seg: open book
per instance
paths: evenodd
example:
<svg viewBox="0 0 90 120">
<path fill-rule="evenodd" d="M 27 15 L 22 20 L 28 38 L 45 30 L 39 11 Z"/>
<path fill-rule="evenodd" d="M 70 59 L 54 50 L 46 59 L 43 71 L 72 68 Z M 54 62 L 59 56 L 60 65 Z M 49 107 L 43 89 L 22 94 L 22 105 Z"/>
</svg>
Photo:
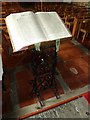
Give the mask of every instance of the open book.
<svg viewBox="0 0 90 120">
<path fill-rule="evenodd" d="M 59 39 L 67 37 L 71 37 L 71 35 L 70 33 L 59 16 L 56 12 L 38 12 L 34 13 L 30 11 L 26 11 L 28 12 L 15 13 L 11 14 L 6 17 L 6 23 L 9 34 L 13 49 L 13 52 L 19 51 L 21 49 L 26 47 L 27 46 L 42 42 L 46 41 L 50 41 Z"/>
</svg>

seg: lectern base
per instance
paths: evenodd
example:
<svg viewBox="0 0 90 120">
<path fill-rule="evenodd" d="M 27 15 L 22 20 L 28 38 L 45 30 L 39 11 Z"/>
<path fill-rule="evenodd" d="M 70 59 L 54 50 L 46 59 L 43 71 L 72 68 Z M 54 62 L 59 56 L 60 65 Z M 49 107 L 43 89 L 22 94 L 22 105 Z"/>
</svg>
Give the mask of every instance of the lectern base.
<svg viewBox="0 0 90 120">
<path fill-rule="evenodd" d="M 46 89 L 50 88 L 58 100 L 60 98 L 57 86 L 57 82 L 55 77 L 56 71 L 57 54 L 56 49 L 56 45 L 50 45 L 45 47 L 42 47 L 40 51 L 36 51 L 34 48 L 32 51 L 32 69 L 34 77 L 34 81 L 33 79 L 30 84 L 32 85 L 32 90 L 30 94 L 30 95 L 34 95 L 37 96 L 38 99 L 41 106 L 41 107 L 45 105 L 43 101 L 44 101 L 43 96 L 42 94 L 41 96 L 41 92 L 46 90 Z"/>
</svg>

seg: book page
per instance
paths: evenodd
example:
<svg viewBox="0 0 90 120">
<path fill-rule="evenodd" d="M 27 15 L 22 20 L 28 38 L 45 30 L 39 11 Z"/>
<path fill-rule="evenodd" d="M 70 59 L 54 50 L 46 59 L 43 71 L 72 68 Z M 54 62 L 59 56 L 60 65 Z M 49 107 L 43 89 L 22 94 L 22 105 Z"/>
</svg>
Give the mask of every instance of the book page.
<svg viewBox="0 0 90 120">
<path fill-rule="evenodd" d="M 11 16 L 8 16 L 6 19 L 7 28 L 8 28 L 12 43 L 14 47 L 14 51 L 17 51 L 23 47 L 31 45 L 36 43 L 41 42 L 41 41 L 46 39 L 41 27 L 41 26 L 38 22 L 37 18 L 33 12 L 20 12 L 22 13 L 11 14 Z"/>
<path fill-rule="evenodd" d="M 37 12 L 36 14 L 38 18 L 42 25 L 42 28 L 47 38 L 47 40 L 54 40 L 67 37 L 71 37 L 71 35 L 67 28 L 66 27 L 61 19 L 56 12 Z"/>
<path fill-rule="evenodd" d="M 18 31 L 17 26 L 14 20 L 12 15 L 11 15 L 7 17 L 6 20 L 6 24 L 9 35 L 10 39 L 13 49 L 14 52 L 19 50 L 19 49 L 23 47 L 24 43 L 22 37 L 22 35 L 20 35 L 19 30 Z"/>
</svg>

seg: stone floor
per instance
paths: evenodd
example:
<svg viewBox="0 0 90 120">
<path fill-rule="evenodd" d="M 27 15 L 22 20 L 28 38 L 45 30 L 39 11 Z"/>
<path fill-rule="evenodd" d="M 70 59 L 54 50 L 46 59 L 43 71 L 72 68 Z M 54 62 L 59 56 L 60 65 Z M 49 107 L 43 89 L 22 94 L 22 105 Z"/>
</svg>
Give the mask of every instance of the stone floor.
<svg viewBox="0 0 90 120">
<path fill-rule="evenodd" d="M 3 115 L 4 118 L 20 118 L 20 120 L 22 120 L 23 116 L 25 117 L 26 115 L 27 119 L 26 120 L 33 118 L 85 118 L 89 117 L 89 113 L 88 115 L 89 111 L 90 113 L 89 109 L 90 111 L 90 106 L 87 101 L 84 97 L 79 97 L 79 95 L 83 93 L 88 91 L 88 89 L 90 86 L 85 86 L 85 87 L 66 93 L 61 95 L 60 99 L 57 100 L 55 97 L 48 99 L 43 102 L 45 102 L 45 106 L 40 108 L 40 104 L 38 102 L 35 104 L 30 105 L 22 108 L 17 109 L 14 111 L 10 113 Z M 78 96 L 77 99 L 73 99 L 72 100 L 73 97 L 77 96 Z M 62 105 L 63 101 L 69 101 L 70 102 L 63 102 L 65 103 L 63 104 Z M 52 106 L 52 109 L 48 108 L 51 106 Z M 31 116 L 30 118 L 28 117 L 27 116 L 27 115 Z M 47 111 L 45 111 L 45 108 L 47 108 Z M 71 99 L 70 101 L 69 100 L 71 97 L 72 101 Z M 54 106 L 52 105 L 56 105 L 56 107 Z M 35 113 L 37 115 L 34 115 Z M 34 114 L 32 114 L 33 112 Z"/>
<path fill-rule="evenodd" d="M 37 115 L 30 117 L 24 120 L 29 120 L 31 118 L 86 118 L 90 117 L 90 113 L 88 116 L 87 112 L 88 114 L 88 104 L 86 100 L 82 97 L 77 99 L 72 101 L 65 104 L 49 110 L 41 113 Z"/>
</svg>

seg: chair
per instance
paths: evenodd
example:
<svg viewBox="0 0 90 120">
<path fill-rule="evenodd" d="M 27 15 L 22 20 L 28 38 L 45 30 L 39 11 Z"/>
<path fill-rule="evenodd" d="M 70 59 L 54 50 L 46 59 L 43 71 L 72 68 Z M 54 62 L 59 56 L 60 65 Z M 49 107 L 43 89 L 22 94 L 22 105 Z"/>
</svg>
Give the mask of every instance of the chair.
<svg viewBox="0 0 90 120">
<path fill-rule="evenodd" d="M 77 38 L 79 39 L 80 37 L 81 32 L 82 34 L 81 43 L 86 46 L 86 47 L 90 49 L 90 19 L 85 19 L 81 21 L 78 34 Z"/>
</svg>

